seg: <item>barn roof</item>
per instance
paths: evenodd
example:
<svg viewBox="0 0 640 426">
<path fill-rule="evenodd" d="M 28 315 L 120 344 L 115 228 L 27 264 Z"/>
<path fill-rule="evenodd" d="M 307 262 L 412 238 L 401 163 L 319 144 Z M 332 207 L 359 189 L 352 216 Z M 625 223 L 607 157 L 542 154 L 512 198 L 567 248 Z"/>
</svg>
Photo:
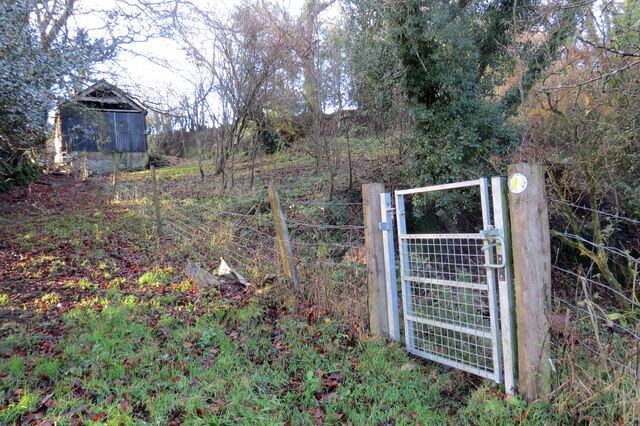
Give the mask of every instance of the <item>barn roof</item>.
<svg viewBox="0 0 640 426">
<path fill-rule="evenodd" d="M 71 98 L 71 100 L 79 103 L 100 104 L 105 108 L 114 107 L 118 107 L 119 110 L 123 104 L 136 111 L 139 111 L 146 114 L 146 109 L 125 92 L 114 85 L 105 80 L 101 80 L 80 92 Z"/>
</svg>

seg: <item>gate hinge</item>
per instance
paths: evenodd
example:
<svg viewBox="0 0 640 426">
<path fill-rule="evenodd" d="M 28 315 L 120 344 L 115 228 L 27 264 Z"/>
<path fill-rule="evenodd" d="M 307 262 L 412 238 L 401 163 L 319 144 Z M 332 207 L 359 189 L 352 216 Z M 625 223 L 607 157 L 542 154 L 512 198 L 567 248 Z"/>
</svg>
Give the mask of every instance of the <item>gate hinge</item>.
<svg viewBox="0 0 640 426">
<path fill-rule="evenodd" d="M 505 241 L 502 228 L 491 228 L 486 230 L 482 230 L 478 233 L 487 241 L 487 245 L 485 245 L 480 249 L 485 252 L 495 247 L 497 252 L 497 259 L 499 263 L 495 264 L 487 264 L 481 265 L 486 268 L 497 269 L 503 269 L 506 265 L 506 256 L 504 256 L 502 252 L 505 246 Z"/>
<path fill-rule="evenodd" d="M 392 229 L 392 224 L 389 222 L 383 222 L 379 223 L 379 230 L 384 231 L 391 231 Z"/>
</svg>

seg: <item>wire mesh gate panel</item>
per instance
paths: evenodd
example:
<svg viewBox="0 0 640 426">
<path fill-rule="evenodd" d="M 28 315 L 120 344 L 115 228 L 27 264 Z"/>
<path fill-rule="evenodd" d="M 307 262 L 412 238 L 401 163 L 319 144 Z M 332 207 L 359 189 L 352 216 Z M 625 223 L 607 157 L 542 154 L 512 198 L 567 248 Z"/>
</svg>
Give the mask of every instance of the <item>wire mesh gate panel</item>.
<svg viewBox="0 0 640 426">
<path fill-rule="evenodd" d="M 395 195 L 402 292 L 402 301 L 406 347 L 410 353 L 502 383 L 503 379 L 501 340 L 497 283 L 504 276 L 496 271 L 505 266 L 505 242 L 503 229 L 496 229 L 491 223 L 491 203 L 487 178 L 473 181 L 396 191 Z M 431 192 L 474 187 L 479 189 L 483 229 L 476 233 L 444 233 L 424 234 L 408 233 L 405 206 L 405 196 Z M 495 193 L 493 205 L 503 207 Z M 496 215 L 502 220 L 504 212 L 500 211 Z M 496 257 L 501 264 L 493 262 Z M 510 325 L 510 321 L 505 321 L 505 325 Z M 509 364 L 513 361 L 509 355 Z"/>
</svg>

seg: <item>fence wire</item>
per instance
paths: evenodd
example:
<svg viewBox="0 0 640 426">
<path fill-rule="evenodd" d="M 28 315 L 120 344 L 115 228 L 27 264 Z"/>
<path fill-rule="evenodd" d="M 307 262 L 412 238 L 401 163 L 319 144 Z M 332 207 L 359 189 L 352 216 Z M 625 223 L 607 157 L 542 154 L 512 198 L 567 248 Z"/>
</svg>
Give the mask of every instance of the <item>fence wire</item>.
<svg viewBox="0 0 640 426">
<path fill-rule="evenodd" d="M 638 249 L 628 230 L 640 224 L 639 220 L 608 212 L 558 200 L 550 199 L 553 204 L 571 207 L 562 211 L 552 208 L 552 223 L 565 223 L 561 218 L 573 214 L 580 216 L 580 210 L 601 215 L 594 220 L 614 220 L 627 223 L 631 228 L 614 226 L 596 235 L 593 227 L 586 223 L 578 230 L 551 230 L 556 254 L 552 268 L 552 328 L 551 341 L 552 357 L 550 361 L 554 379 L 552 396 L 566 398 L 569 390 L 578 418 L 582 409 L 602 414 L 602 420 L 618 419 L 624 423 L 638 422 L 640 418 L 640 326 L 640 304 L 637 285 L 639 260 L 637 254 Z"/>
<path fill-rule="evenodd" d="M 636 224 L 640 224 L 640 220 L 637 220 L 613 213 L 578 205 L 573 203 L 568 202 L 555 199 L 549 199 L 549 201 L 555 203 L 568 206 L 586 211 L 598 213 L 598 214 L 615 219 L 625 221 Z"/>
<path fill-rule="evenodd" d="M 213 271 L 222 257 L 256 287 L 277 283 L 276 289 L 289 288 L 283 277 L 274 221 L 266 191 L 260 190 L 241 195 L 216 192 L 213 185 L 201 185 L 191 182 L 160 180 L 158 184 L 163 231 L 165 235 L 181 246 L 188 258 Z M 366 275 L 362 203 L 336 201 L 293 200 L 282 194 L 283 198 L 282 207 L 289 225 L 290 240 L 293 253 L 292 260 L 297 267 L 301 290 L 298 296 L 329 312 L 350 318 L 361 323 L 366 322 Z M 126 204 L 146 218 L 151 225 L 156 223 L 150 179 L 127 179 L 125 174 L 115 192 L 114 201 Z"/>
<path fill-rule="evenodd" d="M 622 249 L 614 247 L 607 246 L 599 244 L 581 236 L 566 232 L 552 231 L 551 234 L 557 236 L 562 237 L 573 240 L 582 242 L 597 248 L 600 248 L 609 252 L 625 258 L 634 262 L 638 262 L 637 258 L 631 255 L 629 249 Z"/>
</svg>

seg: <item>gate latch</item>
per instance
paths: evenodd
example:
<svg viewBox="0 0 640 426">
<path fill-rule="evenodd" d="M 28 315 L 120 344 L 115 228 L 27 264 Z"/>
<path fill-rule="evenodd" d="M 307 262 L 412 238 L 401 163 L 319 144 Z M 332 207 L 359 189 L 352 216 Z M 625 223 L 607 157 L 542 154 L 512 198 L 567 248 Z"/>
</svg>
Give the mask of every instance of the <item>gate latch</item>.
<svg viewBox="0 0 640 426">
<path fill-rule="evenodd" d="M 482 251 L 486 252 L 486 251 L 499 246 L 502 248 L 502 252 L 504 253 L 505 247 L 505 240 L 503 234 L 502 229 L 496 228 L 485 230 L 481 230 L 479 233 L 488 244 L 482 247 Z M 481 265 L 486 268 L 499 269 L 506 267 L 506 257 L 504 254 L 497 257 L 501 259 L 501 263 L 497 264 L 487 264 Z"/>
<path fill-rule="evenodd" d="M 381 222 L 378 225 L 379 230 L 384 231 L 392 231 L 393 229 L 393 221 L 394 217 L 393 215 L 389 215 L 387 214 L 387 216 L 390 220 L 389 221 Z M 388 207 L 384 209 L 388 212 L 386 213 L 395 212 L 395 208 L 391 207 Z"/>
<path fill-rule="evenodd" d="M 379 230 L 384 231 L 388 231 L 392 230 L 392 224 L 389 222 L 383 222 L 379 223 Z"/>
</svg>

